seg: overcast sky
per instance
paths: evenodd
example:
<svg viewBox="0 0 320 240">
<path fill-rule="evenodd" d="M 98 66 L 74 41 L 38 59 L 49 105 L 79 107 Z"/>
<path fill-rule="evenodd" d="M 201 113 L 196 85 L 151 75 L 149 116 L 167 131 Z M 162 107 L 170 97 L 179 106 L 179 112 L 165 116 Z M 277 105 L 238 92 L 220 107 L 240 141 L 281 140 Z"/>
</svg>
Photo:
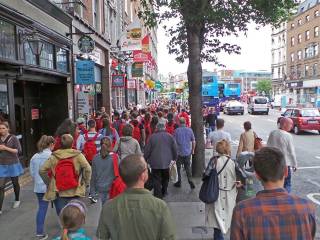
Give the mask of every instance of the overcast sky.
<svg viewBox="0 0 320 240">
<path fill-rule="evenodd" d="M 266 70 L 271 71 L 271 27 L 265 27 L 258 30 L 255 29 L 255 25 L 251 25 L 246 38 L 244 35 L 237 38 L 235 37 L 229 38 L 231 43 L 237 43 L 242 47 L 241 55 L 234 54 L 230 55 L 223 53 L 219 55 L 220 62 L 226 65 L 226 69 L 239 70 Z M 187 68 L 187 63 L 182 64 L 176 63 L 174 55 L 168 55 L 167 45 L 170 38 L 165 34 L 165 30 L 159 25 L 158 34 L 158 55 L 159 73 L 166 75 L 170 72 L 174 74 L 186 72 Z M 218 67 L 212 63 L 203 63 L 203 69 L 209 70 L 220 69 L 220 67 Z"/>
</svg>

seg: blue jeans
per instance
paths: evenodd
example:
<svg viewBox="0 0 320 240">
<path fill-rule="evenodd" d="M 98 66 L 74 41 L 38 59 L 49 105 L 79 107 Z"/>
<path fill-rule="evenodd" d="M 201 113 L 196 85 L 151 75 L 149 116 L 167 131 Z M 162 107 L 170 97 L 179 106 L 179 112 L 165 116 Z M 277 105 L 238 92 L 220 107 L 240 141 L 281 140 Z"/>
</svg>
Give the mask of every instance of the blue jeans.
<svg viewBox="0 0 320 240">
<path fill-rule="evenodd" d="M 287 191 L 289 194 L 291 191 L 291 168 L 292 167 L 288 166 L 288 175 L 285 179 L 284 183 L 284 187 Z"/>
<path fill-rule="evenodd" d="M 43 200 L 44 193 L 36 193 L 36 194 L 38 201 L 38 209 L 36 217 L 36 234 L 44 234 L 44 224 L 48 207 L 48 206 L 50 202 L 46 201 Z M 54 203 L 57 215 L 59 215 L 60 211 L 60 209 L 58 205 L 58 203 L 55 199 Z"/>
<path fill-rule="evenodd" d="M 212 239 L 217 240 L 224 240 L 223 234 L 222 233 L 220 229 L 216 228 L 214 228 L 214 238 Z"/>
</svg>

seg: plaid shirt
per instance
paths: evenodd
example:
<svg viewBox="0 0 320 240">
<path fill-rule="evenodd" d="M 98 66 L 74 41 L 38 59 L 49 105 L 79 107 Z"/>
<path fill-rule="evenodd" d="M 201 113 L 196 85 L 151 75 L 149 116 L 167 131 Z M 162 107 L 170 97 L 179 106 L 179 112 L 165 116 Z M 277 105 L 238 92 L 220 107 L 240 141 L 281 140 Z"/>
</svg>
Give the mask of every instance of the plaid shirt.
<svg viewBox="0 0 320 240">
<path fill-rule="evenodd" d="M 231 229 L 231 239 L 234 240 L 286 240 L 310 240 L 314 239 L 316 230 L 315 213 L 315 206 L 310 201 L 294 196 L 290 195 L 283 189 L 277 189 L 273 190 L 264 190 L 259 192 L 256 197 L 241 202 L 235 207 L 232 220 Z"/>
</svg>

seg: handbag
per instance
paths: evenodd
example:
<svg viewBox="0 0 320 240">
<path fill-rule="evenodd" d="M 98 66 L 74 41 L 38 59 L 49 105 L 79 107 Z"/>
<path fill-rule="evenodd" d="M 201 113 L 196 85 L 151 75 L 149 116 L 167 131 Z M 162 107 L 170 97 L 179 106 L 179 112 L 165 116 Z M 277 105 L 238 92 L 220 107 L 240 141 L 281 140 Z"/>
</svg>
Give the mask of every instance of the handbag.
<svg viewBox="0 0 320 240">
<path fill-rule="evenodd" d="M 223 171 L 230 159 L 229 157 L 227 160 L 219 172 L 218 173 L 216 167 L 218 158 L 216 155 L 215 157 L 211 158 L 209 163 L 205 171 L 202 181 L 203 181 L 199 194 L 199 199 L 203 202 L 207 204 L 210 204 L 216 202 L 219 196 L 219 190 L 220 190 L 219 186 L 219 182 L 218 178 L 219 174 Z M 213 163 L 213 168 L 211 168 L 211 167 Z"/>
<path fill-rule="evenodd" d="M 263 147 L 262 140 L 260 137 L 259 138 L 255 132 L 254 133 L 254 150 L 256 151 L 262 148 Z"/>
<path fill-rule="evenodd" d="M 109 194 L 110 199 L 111 199 L 117 196 L 123 192 L 126 188 L 126 186 L 119 174 L 118 161 L 118 157 L 116 154 L 112 154 L 113 165 L 114 171 L 114 175 L 115 177 L 113 181 L 110 189 Z"/>
<path fill-rule="evenodd" d="M 174 163 L 170 164 L 170 168 L 169 172 L 170 180 L 173 184 L 174 183 L 178 182 L 178 178 L 177 167 L 176 162 L 172 162 Z"/>
</svg>

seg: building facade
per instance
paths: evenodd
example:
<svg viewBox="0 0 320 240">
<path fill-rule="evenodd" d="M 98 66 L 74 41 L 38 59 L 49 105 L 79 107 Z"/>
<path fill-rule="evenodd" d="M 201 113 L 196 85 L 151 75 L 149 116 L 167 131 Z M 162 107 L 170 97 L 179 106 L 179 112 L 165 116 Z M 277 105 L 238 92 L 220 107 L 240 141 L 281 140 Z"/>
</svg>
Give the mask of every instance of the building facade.
<svg viewBox="0 0 320 240">
<path fill-rule="evenodd" d="M 320 104 L 318 99 L 320 98 L 319 94 L 320 90 L 320 56 L 319 52 L 320 40 L 320 2 L 316 0 L 307 0 L 300 5 L 295 16 L 288 22 L 287 51 L 287 64 L 288 80 L 286 86 L 287 93 L 291 95 L 290 103 L 295 105 L 308 106 L 315 106 Z"/>
</svg>

